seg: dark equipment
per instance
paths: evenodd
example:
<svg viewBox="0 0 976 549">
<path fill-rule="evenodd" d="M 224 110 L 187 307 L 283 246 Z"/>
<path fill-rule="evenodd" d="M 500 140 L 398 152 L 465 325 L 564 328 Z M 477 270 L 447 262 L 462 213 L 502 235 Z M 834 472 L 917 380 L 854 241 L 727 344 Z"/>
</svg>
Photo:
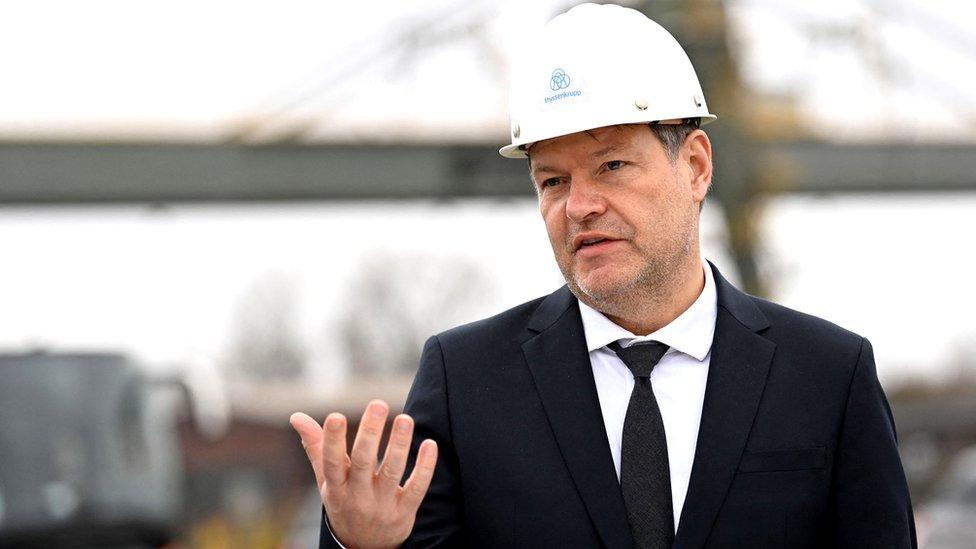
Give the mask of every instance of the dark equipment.
<svg viewBox="0 0 976 549">
<path fill-rule="evenodd" d="M 81 547 L 158 547 L 173 539 L 181 508 L 182 468 L 176 430 L 177 417 L 174 396 L 154 385 L 136 365 L 120 354 L 0 354 L 0 547 L 76 548 Z"/>
</svg>

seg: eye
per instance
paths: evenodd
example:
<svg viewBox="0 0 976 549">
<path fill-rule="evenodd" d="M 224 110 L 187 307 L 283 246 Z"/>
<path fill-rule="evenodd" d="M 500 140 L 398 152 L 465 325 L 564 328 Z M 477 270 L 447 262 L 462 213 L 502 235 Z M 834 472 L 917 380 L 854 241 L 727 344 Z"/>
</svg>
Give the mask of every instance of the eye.
<svg viewBox="0 0 976 549">
<path fill-rule="evenodd" d="M 620 160 L 611 160 L 605 164 L 607 169 L 611 171 L 617 170 L 623 167 L 626 164 Z"/>
<path fill-rule="evenodd" d="M 556 177 L 555 177 L 544 180 L 542 183 L 542 187 L 553 187 L 557 185 L 561 182 L 560 178 Z"/>
</svg>

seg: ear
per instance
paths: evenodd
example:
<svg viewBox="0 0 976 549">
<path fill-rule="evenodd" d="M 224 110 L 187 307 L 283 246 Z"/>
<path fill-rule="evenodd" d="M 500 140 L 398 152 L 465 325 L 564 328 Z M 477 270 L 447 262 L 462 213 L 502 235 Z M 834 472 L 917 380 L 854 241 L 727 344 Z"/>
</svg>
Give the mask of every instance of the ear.
<svg viewBox="0 0 976 549">
<path fill-rule="evenodd" d="M 693 197 L 698 204 L 704 201 L 712 180 L 713 169 L 712 158 L 712 149 L 710 141 L 706 133 L 698 129 L 688 135 L 682 147 L 681 156 L 690 173 L 690 181 Z"/>
</svg>

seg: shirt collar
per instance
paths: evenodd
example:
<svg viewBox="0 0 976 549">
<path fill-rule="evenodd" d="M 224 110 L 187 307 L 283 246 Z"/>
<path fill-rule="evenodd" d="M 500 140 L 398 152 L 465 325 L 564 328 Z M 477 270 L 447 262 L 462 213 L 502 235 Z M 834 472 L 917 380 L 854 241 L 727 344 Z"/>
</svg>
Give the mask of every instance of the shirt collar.
<svg viewBox="0 0 976 549">
<path fill-rule="evenodd" d="M 656 331 L 646 336 L 638 336 L 614 323 L 601 313 L 580 301 L 579 305 L 587 347 L 590 353 L 614 341 L 624 339 L 624 347 L 639 341 L 659 341 L 702 362 L 707 355 L 712 343 L 717 315 L 717 296 L 713 274 L 706 261 L 702 261 L 705 279 L 704 288 L 694 303 L 673 321 Z"/>
</svg>

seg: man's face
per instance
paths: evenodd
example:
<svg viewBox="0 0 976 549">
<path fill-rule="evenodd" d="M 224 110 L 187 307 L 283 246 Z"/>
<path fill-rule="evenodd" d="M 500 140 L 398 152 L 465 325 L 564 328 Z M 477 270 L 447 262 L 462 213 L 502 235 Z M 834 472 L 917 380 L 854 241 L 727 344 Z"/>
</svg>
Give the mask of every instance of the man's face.
<svg viewBox="0 0 976 549">
<path fill-rule="evenodd" d="M 540 207 L 557 263 L 573 293 L 592 306 L 607 300 L 618 300 L 636 292 L 666 288 L 692 255 L 697 260 L 699 205 L 705 193 L 690 161 L 687 141 L 674 163 L 668 156 L 662 144 L 644 124 L 601 128 L 540 142 L 529 150 L 532 178 L 538 192 Z"/>
</svg>

